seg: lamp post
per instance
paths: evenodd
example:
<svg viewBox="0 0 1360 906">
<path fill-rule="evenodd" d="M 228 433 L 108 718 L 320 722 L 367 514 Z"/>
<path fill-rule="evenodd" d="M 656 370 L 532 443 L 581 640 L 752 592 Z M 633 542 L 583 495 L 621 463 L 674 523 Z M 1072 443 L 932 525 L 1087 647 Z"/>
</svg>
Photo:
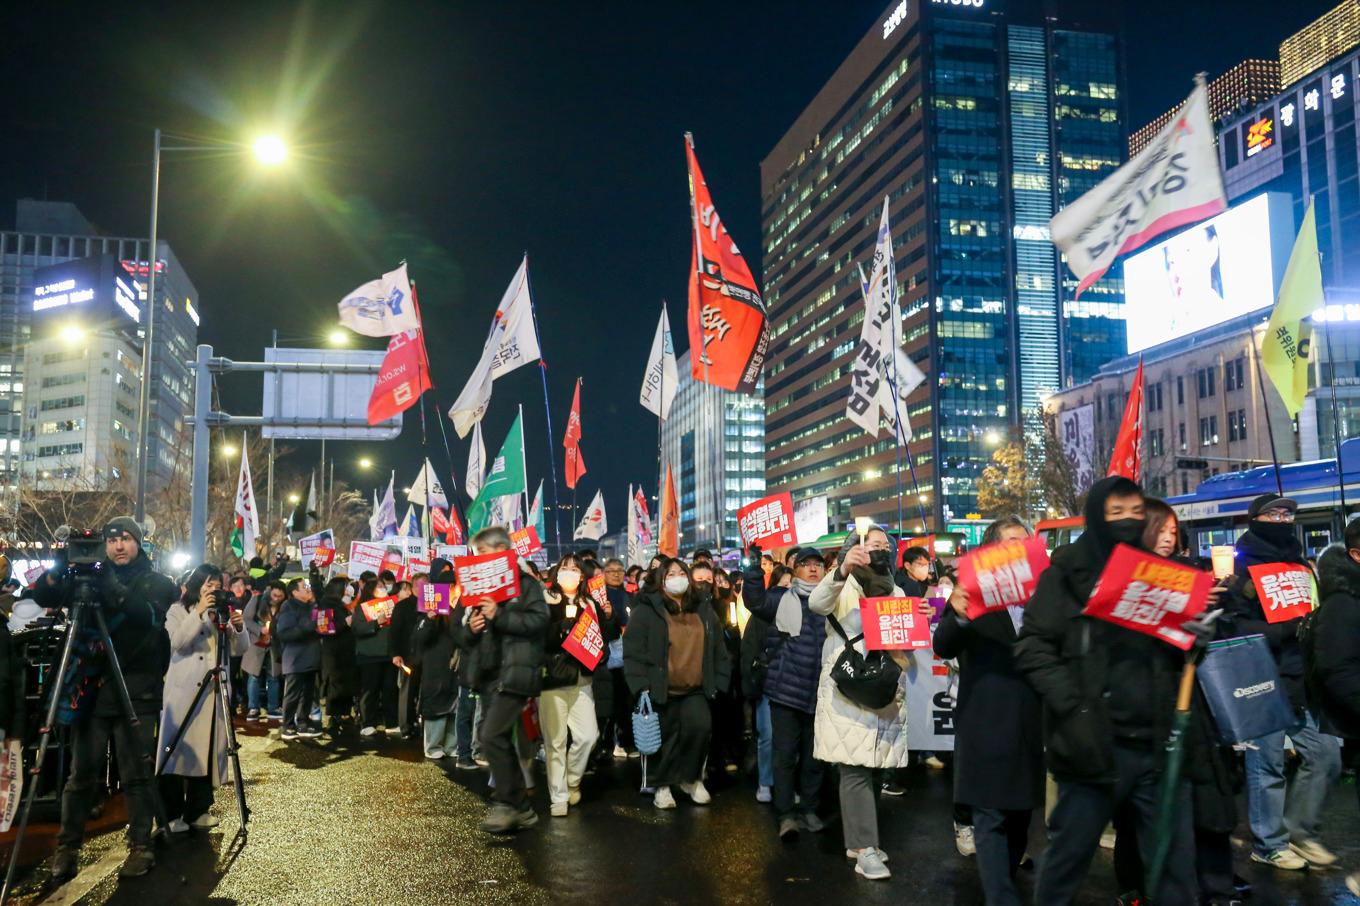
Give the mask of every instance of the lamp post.
<svg viewBox="0 0 1360 906">
<path fill-rule="evenodd" d="M 140 523 L 144 521 L 149 449 L 152 371 L 152 357 L 154 348 L 157 301 L 156 296 L 158 252 L 158 217 L 161 156 L 163 152 L 206 152 L 239 151 L 241 146 L 227 143 L 163 146 L 161 129 L 154 128 L 148 262 L 146 318 L 142 348 L 142 376 L 139 400 L 135 504 L 135 519 Z M 287 146 L 278 136 L 265 136 L 254 141 L 253 152 L 258 161 L 267 166 L 281 165 L 287 156 Z"/>
</svg>

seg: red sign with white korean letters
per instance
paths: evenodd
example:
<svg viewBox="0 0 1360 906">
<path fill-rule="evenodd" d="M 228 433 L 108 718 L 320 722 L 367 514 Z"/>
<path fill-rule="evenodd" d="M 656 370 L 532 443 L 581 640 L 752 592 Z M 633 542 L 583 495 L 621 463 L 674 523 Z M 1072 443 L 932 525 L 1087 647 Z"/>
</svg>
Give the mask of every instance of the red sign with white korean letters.
<svg viewBox="0 0 1360 906">
<path fill-rule="evenodd" d="M 1249 566 L 1248 570 L 1256 589 L 1266 621 L 1272 624 L 1305 617 L 1313 608 L 1312 576 L 1307 568 L 1299 564 L 1279 562 Z"/>
<path fill-rule="evenodd" d="M 600 625 L 591 608 L 583 608 L 571 631 L 563 642 L 562 649 L 577 659 L 588 671 L 593 671 L 603 656 L 605 644 Z"/>
<path fill-rule="evenodd" d="M 917 597 L 878 597 L 860 599 L 861 618 L 866 650 L 911 650 L 931 647 L 930 615 L 921 612 L 920 607 L 924 600 Z"/>
<path fill-rule="evenodd" d="M 958 583 L 968 594 L 967 616 L 974 620 L 986 613 L 1016 605 L 1024 605 L 1034 593 L 1039 577 L 1050 563 L 1044 539 L 1036 536 L 1025 540 L 1006 541 L 981 547 L 962 558 L 958 565 Z"/>
<path fill-rule="evenodd" d="M 454 568 L 464 599 L 474 604 L 486 598 L 496 602 L 503 602 L 520 596 L 520 576 L 515 552 L 506 551 L 455 559 Z"/>
<path fill-rule="evenodd" d="M 786 547 L 796 543 L 791 493 L 786 492 L 763 498 L 738 510 L 737 519 L 743 542 L 747 546 L 754 544 L 769 548 Z"/>
<path fill-rule="evenodd" d="M 1163 640 L 1182 650 L 1190 650 L 1194 641 L 1193 635 L 1180 628 L 1181 624 L 1197 617 L 1203 610 L 1214 581 L 1212 574 L 1168 560 L 1123 544 L 1117 544 L 1083 613 Z"/>
</svg>

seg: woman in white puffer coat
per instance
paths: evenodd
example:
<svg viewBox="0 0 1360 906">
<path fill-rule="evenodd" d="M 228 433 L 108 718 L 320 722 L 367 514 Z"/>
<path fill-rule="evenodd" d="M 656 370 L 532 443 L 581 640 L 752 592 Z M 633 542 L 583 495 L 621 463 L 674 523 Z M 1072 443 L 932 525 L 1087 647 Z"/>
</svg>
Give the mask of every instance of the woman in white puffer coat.
<svg viewBox="0 0 1360 906">
<path fill-rule="evenodd" d="M 906 672 L 904 668 L 896 700 L 883 710 L 871 710 L 861 707 L 839 692 L 829 672 L 846 644 L 829 624 L 823 652 L 814 723 L 814 758 L 839 765 L 841 810 L 847 857 L 856 858 L 856 873 L 873 880 L 889 878 L 885 854 L 879 847 L 876 807 L 878 783 L 874 772 L 908 765 L 906 693 Z M 834 616 L 848 638 L 853 639 L 862 633 L 859 605 L 861 597 L 902 596 L 891 577 L 892 559 L 890 538 L 882 529 L 874 528 L 867 534 L 864 544 L 850 543 L 842 551 L 837 568 L 828 573 L 810 596 L 808 609 L 817 614 Z M 899 652 L 891 653 L 905 666 L 906 662 Z M 855 647 L 865 653 L 862 639 Z"/>
</svg>

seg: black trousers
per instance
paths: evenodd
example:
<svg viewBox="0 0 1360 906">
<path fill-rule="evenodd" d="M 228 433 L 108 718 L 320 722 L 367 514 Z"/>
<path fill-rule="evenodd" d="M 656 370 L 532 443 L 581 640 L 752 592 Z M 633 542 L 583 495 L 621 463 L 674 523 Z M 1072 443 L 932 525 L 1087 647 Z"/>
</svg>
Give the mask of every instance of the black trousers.
<svg viewBox="0 0 1360 906">
<path fill-rule="evenodd" d="M 89 816 L 94 792 L 105 780 L 105 759 L 111 739 L 114 745 L 119 773 L 129 815 L 127 836 L 130 847 L 150 847 L 153 821 L 158 808 L 157 791 L 153 779 L 153 764 L 149 757 L 156 747 L 157 729 L 155 715 L 139 715 L 139 725 L 136 729 L 125 717 L 106 717 L 90 714 L 80 719 L 71 729 L 70 744 L 72 759 L 70 774 L 62 794 L 61 821 L 58 843 L 62 846 L 78 849 L 83 843 L 85 822 Z"/>
<path fill-rule="evenodd" d="M 287 674 L 285 678 L 283 700 L 283 715 L 282 726 L 296 728 L 308 723 L 315 703 L 315 689 L 317 677 L 317 671 Z"/>
<path fill-rule="evenodd" d="M 1162 752 L 1156 746 L 1134 747 L 1116 742 L 1113 747 L 1117 779 L 1113 784 L 1060 781 L 1058 801 L 1049 819 L 1049 846 L 1043 858 L 1036 886 L 1035 902 L 1049 906 L 1072 903 L 1079 892 L 1104 829 L 1121 805 L 1130 805 L 1143 863 L 1150 861 L 1156 816 Z M 1191 800 L 1188 782 L 1182 781 L 1177 792 L 1170 850 L 1158 891 L 1148 892 L 1155 903 L 1192 904 L 1199 901 L 1195 874 Z"/>
<path fill-rule="evenodd" d="M 1021 906 L 1022 901 L 1014 881 L 1015 876 L 1027 846 L 1029 826 L 1032 814 L 1032 810 L 1003 810 L 971 806 L 970 815 L 975 835 L 977 866 L 987 906 Z"/>
<path fill-rule="evenodd" d="M 632 730 L 632 707 L 633 697 L 627 685 L 622 669 L 615 669 L 610 671 L 613 683 L 613 713 L 612 718 L 617 732 L 616 743 L 628 751 L 633 751 L 635 747 Z"/>
<path fill-rule="evenodd" d="M 702 692 L 697 691 L 679 696 L 671 695 L 665 705 L 656 708 L 659 714 L 662 742 L 654 775 L 649 777 L 649 782 L 656 787 L 701 781 L 705 759 L 708 755 L 712 730 L 712 717 L 708 702 Z"/>
<path fill-rule="evenodd" d="M 483 717 L 479 735 L 482 752 L 489 764 L 493 788 L 490 798 L 493 802 L 519 809 L 527 806 L 523 776 L 513 736 L 521 720 L 521 713 L 528 701 L 527 697 L 499 692 L 491 692 L 482 695 Z"/>
<path fill-rule="evenodd" d="M 398 729 L 398 691 L 396 681 L 396 667 L 389 661 L 374 661 L 359 663 L 360 683 L 360 718 L 363 727 L 376 727 L 380 725 L 390 729 Z"/>
<path fill-rule="evenodd" d="M 795 793 L 799 801 L 796 810 L 806 814 L 815 813 L 818 809 L 825 765 L 813 758 L 814 715 L 782 704 L 771 702 L 770 708 L 772 733 L 774 781 L 773 796 L 776 815 L 779 820 L 795 816 Z"/>
<path fill-rule="evenodd" d="M 167 822 L 181 817 L 185 822 L 191 822 L 208 811 L 214 800 L 214 788 L 211 780 L 208 776 L 190 777 L 168 774 L 164 774 L 159 777 L 159 792 L 165 808 Z"/>
<path fill-rule="evenodd" d="M 726 764 L 731 763 L 740 766 L 744 756 L 745 717 L 741 698 L 735 693 L 720 691 L 710 703 L 711 731 L 709 770 L 719 775 L 724 772 Z"/>
<path fill-rule="evenodd" d="M 1213 831 L 1197 827 L 1194 831 L 1197 875 L 1203 896 L 1228 900 L 1237 897 L 1234 884 L 1234 864 L 1230 833 Z"/>
</svg>

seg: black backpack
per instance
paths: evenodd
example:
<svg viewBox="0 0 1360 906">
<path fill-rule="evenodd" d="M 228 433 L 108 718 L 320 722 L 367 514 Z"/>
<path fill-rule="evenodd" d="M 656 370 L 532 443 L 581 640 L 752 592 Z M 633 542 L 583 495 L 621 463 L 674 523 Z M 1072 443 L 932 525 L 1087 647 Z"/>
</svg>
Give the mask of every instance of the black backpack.
<svg viewBox="0 0 1360 906">
<path fill-rule="evenodd" d="M 828 620 L 846 646 L 831 667 L 831 676 L 841 694 L 859 706 L 871 710 L 880 710 L 895 702 L 903 669 L 884 651 L 871 651 L 863 655 L 853 646 L 865 637 L 862 633 L 851 640 L 833 615 L 828 615 Z"/>
</svg>

